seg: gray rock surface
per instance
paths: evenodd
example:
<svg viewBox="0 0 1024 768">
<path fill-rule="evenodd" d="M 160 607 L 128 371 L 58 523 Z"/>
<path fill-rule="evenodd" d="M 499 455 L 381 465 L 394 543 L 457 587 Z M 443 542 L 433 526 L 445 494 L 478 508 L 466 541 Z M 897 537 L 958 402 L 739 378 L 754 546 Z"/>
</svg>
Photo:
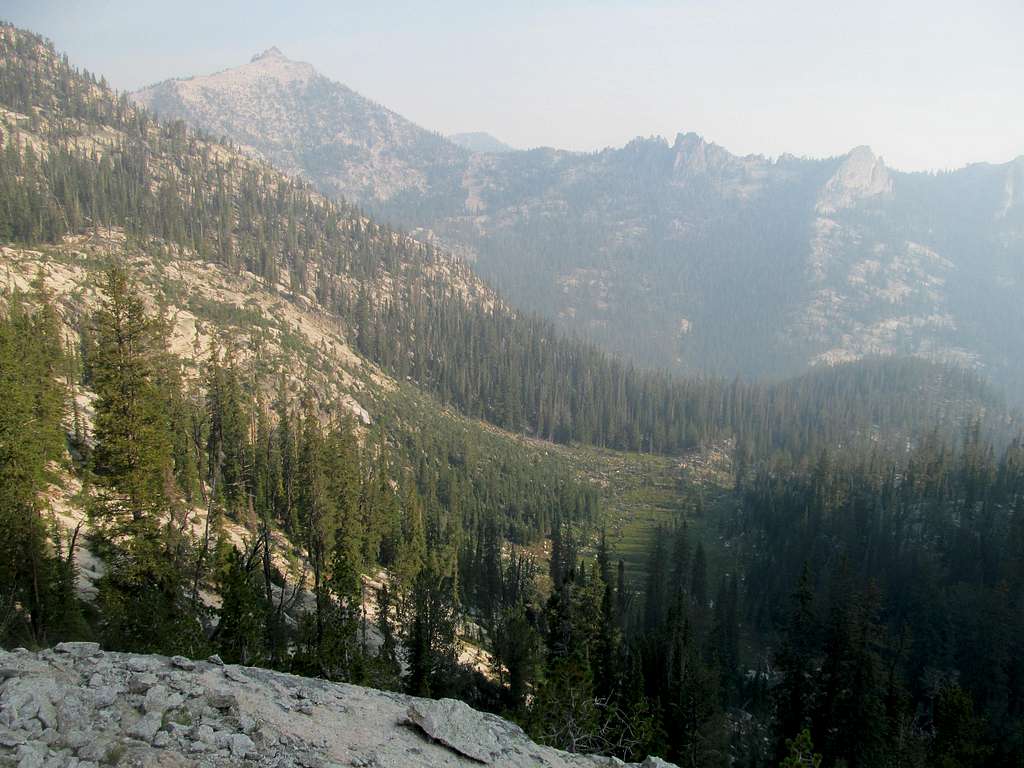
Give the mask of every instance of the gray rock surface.
<svg viewBox="0 0 1024 768">
<path fill-rule="evenodd" d="M 509 737 L 522 737 L 522 731 L 516 726 L 502 719 L 475 711 L 464 702 L 453 699 L 414 702 L 408 709 L 408 720 L 433 739 L 464 755 L 486 764 L 494 762 L 503 752 L 503 743 L 509 742 Z"/>
<path fill-rule="evenodd" d="M 0 766 L 94 768 L 103 765 L 217 768 L 232 766 L 261 766 L 267 768 L 329 768 L 357 766 L 380 768 L 489 765 L 514 767 L 587 768 L 625 765 L 611 758 L 569 754 L 533 743 L 516 725 L 455 700 L 429 700 L 258 669 L 164 657 L 108 653 L 84 643 L 68 644 L 40 653 L 0 651 Z M 647 758 L 642 767 L 670 766 L 655 758 Z"/>
</svg>

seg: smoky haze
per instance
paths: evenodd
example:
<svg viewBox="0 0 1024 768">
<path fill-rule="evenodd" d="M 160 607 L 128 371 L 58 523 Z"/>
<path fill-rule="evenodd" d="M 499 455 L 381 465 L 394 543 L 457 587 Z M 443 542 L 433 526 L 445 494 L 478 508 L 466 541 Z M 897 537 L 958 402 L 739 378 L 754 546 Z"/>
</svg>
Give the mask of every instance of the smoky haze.
<svg viewBox="0 0 1024 768">
<path fill-rule="evenodd" d="M 911 0 L 907 2 L 681 2 L 515 3 L 501 8 L 475 2 L 397 3 L 303 2 L 163 3 L 13 0 L 0 15 L 52 38 L 78 65 L 103 74 L 120 90 L 134 89 L 166 78 L 201 74 L 242 63 L 271 45 L 439 133 L 487 131 L 514 147 L 551 146 L 585 151 L 620 145 L 635 136 L 695 131 L 737 153 L 837 155 L 867 143 L 892 166 L 907 170 L 949 169 L 980 161 L 1002 162 L 1024 153 L 1023 47 L 1019 43 L 1024 7 L 1018 0 L 973 3 Z"/>
</svg>

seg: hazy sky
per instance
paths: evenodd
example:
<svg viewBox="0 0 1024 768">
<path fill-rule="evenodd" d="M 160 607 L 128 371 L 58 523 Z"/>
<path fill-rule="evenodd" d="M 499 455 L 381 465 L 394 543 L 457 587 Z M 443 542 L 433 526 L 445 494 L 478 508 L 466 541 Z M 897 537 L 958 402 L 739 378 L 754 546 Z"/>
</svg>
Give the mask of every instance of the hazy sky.
<svg viewBox="0 0 1024 768">
<path fill-rule="evenodd" d="M 623 144 L 634 136 L 695 131 L 737 153 L 835 155 L 868 143 L 893 166 L 908 170 L 950 168 L 976 161 L 1004 162 L 1024 153 L 1024 0 L 816 0 L 710 0 L 534 3 L 523 0 L 398 2 L 384 0 L 292 2 L 160 0 L 0 0 L 0 17 L 49 36 L 78 65 L 105 75 L 116 88 L 129 89 L 170 77 L 201 74 L 239 64 L 272 45 L 425 126 L 443 132 L 485 130 L 518 147 L 546 145 L 585 150 Z"/>
</svg>

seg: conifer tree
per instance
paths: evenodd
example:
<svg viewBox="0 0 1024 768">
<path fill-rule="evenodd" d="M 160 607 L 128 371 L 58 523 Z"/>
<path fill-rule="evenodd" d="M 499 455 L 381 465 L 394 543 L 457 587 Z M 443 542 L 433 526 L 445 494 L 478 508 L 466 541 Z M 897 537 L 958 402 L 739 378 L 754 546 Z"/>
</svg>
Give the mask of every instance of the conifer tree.
<svg viewBox="0 0 1024 768">
<path fill-rule="evenodd" d="M 409 600 L 410 610 L 404 641 L 408 666 L 406 688 L 409 693 L 420 696 L 443 696 L 448 694 L 457 657 L 456 638 L 458 611 L 453 577 L 443 572 L 432 556 L 414 578 Z"/>
<path fill-rule="evenodd" d="M 200 628 L 191 610 L 182 604 L 189 544 L 177 519 L 182 511 L 180 494 L 175 481 L 171 419 L 158 386 L 161 368 L 166 365 L 159 324 L 147 312 L 126 269 L 116 266 L 107 273 L 100 305 L 95 318 L 96 351 L 92 368 L 96 398 L 94 472 L 98 491 L 89 513 L 101 537 L 109 568 L 100 585 L 100 601 L 103 611 L 108 645 L 144 651 L 196 652 L 205 645 Z"/>
<path fill-rule="evenodd" d="M 984 743 L 982 720 L 975 714 L 972 699 L 959 685 L 945 685 L 939 692 L 934 705 L 934 723 L 935 733 L 930 756 L 931 764 L 939 768 L 973 768 L 987 765 L 992 751 L 989 745 Z"/>
<path fill-rule="evenodd" d="M 307 393 L 303 406 L 301 438 L 298 450 L 298 460 L 296 508 L 307 555 L 313 575 L 313 593 L 315 601 L 311 647 L 315 649 L 322 647 L 324 640 L 324 627 L 330 600 L 325 581 L 334 519 L 332 501 L 328 491 L 328 480 L 325 473 L 324 457 L 325 453 L 324 438 L 317 413 L 311 396 Z"/>
<path fill-rule="evenodd" d="M 0 638 L 36 644 L 68 634 L 67 629 L 76 626 L 77 604 L 73 596 L 74 572 L 70 553 L 65 560 L 53 554 L 44 517 L 44 503 L 40 495 L 47 481 L 47 464 L 62 457 L 64 391 L 58 379 L 62 353 L 54 310 L 40 280 L 36 282 L 36 311 L 30 311 L 24 298 L 16 294 L 7 297 L 7 312 L 0 312 L 0 532 Z"/>
<path fill-rule="evenodd" d="M 788 748 L 782 739 L 789 739 L 784 734 L 800 733 L 809 726 L 813 703 L 815 661 L 819 656 L 817 631 L 818 626 L 813 607 L 814 594 L 809 565 L 805 563 L 799 584 L 792 597 L 792 605 L 781 648 L 776 660 L 781 676 L 777 692 L 776 710 L 778 714 L 778 722 L 776 732 L 783 735 L 778 746 L 780 756 L 786 754 L 783 750 Z"/>
<path fill-rule="evenodd" d="M 809 729 L 804 729 L 795 738 L 786 740 L 787 755 L 780 764 L 780 768 L 820 768 L 822 761 L 822 755 L 815 753 Z"/>
<path fill-rule="evenodd" d="M 245 554 L 223 540 L 218 547 L 219 555 L 218 589 L 221 597 L 221 605 L 218 624 L 212 639 L 216 642 L 219 654 L 226 662 L 252 666 L 263 665 L 267 659 L 265 651 L 267 606 L 261 591 L 261 585 L 255 567 L 258 561 L 256 548 Z"/>
<path fill-rule="evenodd" d="M 394 620 L 397 608 L 395 604 L 391 589 L 388 584 L 390 577 L 386 575 L 384 583 L 376 590 L 376 611 L 377 625 L 381 635 L 381 644 L 371 666 L 371 678 L 373 686 L 393 691 L 399 687 L 401 668 L 398 659 L 398 640 L 394 625 Z"/>
</svg>

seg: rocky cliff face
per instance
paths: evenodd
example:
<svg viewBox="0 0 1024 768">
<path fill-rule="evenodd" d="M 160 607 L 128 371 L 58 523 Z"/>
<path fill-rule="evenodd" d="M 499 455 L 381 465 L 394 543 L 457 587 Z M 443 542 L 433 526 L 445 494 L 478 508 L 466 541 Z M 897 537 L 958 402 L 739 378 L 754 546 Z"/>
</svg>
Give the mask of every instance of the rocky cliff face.
<svg viewBox="0 0 1024 768">
<path fill-rule="evenodd" d="M 839 210 L 851 207 L 859 201 L 880 196 L 892 195 L 893 189 L 893 182 L 883 161 L 874 154 L 870 147 L 861 146 L 852 150 L 844 159 L 834 174 L 824 186 L 815 209 L 822 214 L 834 213 Z"/>
<path fill-rule="evenodd" d="M 93 768 L 100 765 L 207 768 L 248 765 L 281 768 L 397 767 L 478 765 L 571 768 L 624 765 L 615 759 L 570 754 L 532 743 L 516 725 L 453 700 L 433 701 L 258 669 L 222 664 L 216 656 L 207 661 L 102 652 L 95 643 L 64 643 L 42 653 L 0 651 L 0 764 L 29 768 Z M 642 765 L 647 768 L 670 765 L 650 757 Z"/>
</svg>

